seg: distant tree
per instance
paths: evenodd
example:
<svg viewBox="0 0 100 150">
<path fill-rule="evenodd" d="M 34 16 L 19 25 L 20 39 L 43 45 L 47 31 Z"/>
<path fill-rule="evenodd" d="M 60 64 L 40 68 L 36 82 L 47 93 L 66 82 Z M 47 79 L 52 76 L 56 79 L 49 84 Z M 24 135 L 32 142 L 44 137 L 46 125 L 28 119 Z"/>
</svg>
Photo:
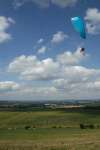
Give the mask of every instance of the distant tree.
<svg viewBox="0 0 100 150">
<path fill-rule="evenodd" d="M 84 124 L 80 124 L 80 129 L 85 129 L 86 128 Z"/>
<path fill-rule="evenodd" d="M 52 128 L 57 128 L 57 126 L 52 126 Z"/>
<path fill-rule="evenodd" d="M 25 126 L 26 131 L 27 130 L 31 128 L 30 126 Z"/>
<path fill-rule="evenodd" d="M 90 129 L 94 129 L 96 127 L 92 124 L 90 124 L 89 127 Z"/>
</svg>

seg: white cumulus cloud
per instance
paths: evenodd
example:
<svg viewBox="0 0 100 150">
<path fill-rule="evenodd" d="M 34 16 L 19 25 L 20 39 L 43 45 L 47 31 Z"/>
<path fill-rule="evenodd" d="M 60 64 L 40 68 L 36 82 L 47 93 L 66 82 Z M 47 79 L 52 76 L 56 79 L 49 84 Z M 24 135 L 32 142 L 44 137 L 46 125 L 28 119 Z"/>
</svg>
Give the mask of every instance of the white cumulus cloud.
<svg viewBox="0 0 100 150">
<path fill-rule="evenodd" d="M 38 49 L 38 53 L 42 54 L 46 52 L 47 48 L 46 46 L 42 46 L 42 47 Z"/>
<path fill-rule="evenodd" d="M 79 48 L 74 52 L 72 53 L 71 51 L 67 51 L 62 54 L 61 54 L 57 56 L 57 60 L 62 64 L 69 65 L 73 65 L 77 64 L 86 58 L 88 55 L 86 54 L 84 58 L 84 55 L 80 52 L 80 48 Z"/>
<path fill-rule="evenodd" d="M 61 31 L 59 31 L 53 35 L 51 42 L 54 43 L 58 43 L 63 42 L 67 37 L 68 39 L 68 35 L 67 35 L 63 32 Z"/>
<path fill-rule="evenodd" d="M 83 57 L 87 58 L 87 55 L 83 56 L 78 49 L 73 53 L 70 51 L 64 52 L 66 53 L 61 54 L 55 58 L 48 58 L 40 60 L 37 56 L 32 56 L 34 55 L 27 56 L 23 55 L 18 57 L 11 61 L 8 67 L 8 71 L 11 73 L 16 73 L 21 80 L 25 81 L 29 80 L 33 81 L 32 86 L 25 86 L 19 89 L 19 95 L 23 95 L 27 98 L 29 94 L 30 100 L 33 96 L 34 97 L 38 99 L 49 99 L 51 95 L 51 99 L 68 99 L 77 98 L 81 99 L 86 98 L 96 98 L 100 97 L 100 69 L 88 68 L 79 64 L 84 59 Z"/>
<path fill-rule="evenodd" d="M 100 13 L 99 9 L 95 8 L 89 8 L 86 13 L 85 20 L 87 21 L 86 25 L 88 32 L 88 33 L 93 34 L 100 34 Z"/>
<path fill-rule="evenodd" d="M 11 91 L 16 90 L 19 88 L 19 84 L 15 82 L 11 81 L 3 81 L 1 82 L 0 80 L 0 92 L 7 92 Z"/>
<path fill-rule="evenodd" d="M 0 43 L 2 43 L 11 39 L 12 38 L 11 34 L 7 32 L 7 30 L 11 25 L 11 24 L 15 23 L 13 19 L 8 17 L 9 18 L 2 16 L 0 16 Z"/>
<path fill-rule="evenodd" d="M 19 57 L 14 59 L 14 61 L 13 61 L 9 64 L 8 71 L 16 73 L 19 73 L 22 79 L 23 78 L 29 80 L 47 80 L 53 78 L 54 78 L 58 75 L 56 75 L 59 67 L 59 64 L 55 62 L 50 58 L 45 59 L 40 61 L 36 56 L 25 56 L 23 55 Z"/>
<path fill-rule="evenodd" d="M 51 80 L 55 78 L 58 78 L 65 75 L 66 76 L 67 74 L 67 77 L 69 72 L 69 76 L 71 76 L 70 73 L 71 72 L 74 70 L 73 74 L 74 72 L 75 74 L 75 70 L 74 66 L 72 69 L 72 66 L 80 63 L 84 56 L 81 54 L 79 50 L 76 50 L 76 52 L 72 53 L 69 51 L 57 56 L 55 59 L 55 60 L 51 58 L 48 58 L 41 60 L 38 59 L 37 56 L 32 55 L 28 56 L 23 55 L 16 58 L 9 64 L 8 69 L 9 72 L 16 73 L 20 75 L 20 79 L 21 78 L 29 80 Z M 78 67 L 76 67 L 76 72 L 78 72 Z M 67 71 L 68 70 L 70 71 Z"/>
<path fill-rule="evenodd" d="M 36 42 L 39 44 L 43 43 L 44 39 L 42 38 L 41 38 Z"/>
</svg>

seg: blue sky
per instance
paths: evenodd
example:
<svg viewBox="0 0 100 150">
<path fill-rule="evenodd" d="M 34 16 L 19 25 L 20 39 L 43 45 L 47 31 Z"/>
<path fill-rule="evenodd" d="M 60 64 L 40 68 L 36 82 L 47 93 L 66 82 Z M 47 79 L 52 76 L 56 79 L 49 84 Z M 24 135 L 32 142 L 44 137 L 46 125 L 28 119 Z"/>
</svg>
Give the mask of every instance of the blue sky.
<svg viewBox="0 0 100 150">
<path fill-rule="evenodd" d="M 100 55 L 100 51 L 99 47 L 100 43 L 100 2 L 96 0 L 44 0 L 1 0 L 0 3 L 0 100 L 48 100 L 52 99 L 56 100 L 61 99 L 93 99 L 100 98 L 99 89 L 100 91 L 100 65 L 99 61 Z M 77 32 L 75 32 L 71 23 L 70 19 L 75 16 L 80 16 L 85 20 L 87 36 L 86 40 L 82 40 Z M 80 52 L 80 46 L 84 46 L 87 51 L 84 57 Z"/>
</svg>

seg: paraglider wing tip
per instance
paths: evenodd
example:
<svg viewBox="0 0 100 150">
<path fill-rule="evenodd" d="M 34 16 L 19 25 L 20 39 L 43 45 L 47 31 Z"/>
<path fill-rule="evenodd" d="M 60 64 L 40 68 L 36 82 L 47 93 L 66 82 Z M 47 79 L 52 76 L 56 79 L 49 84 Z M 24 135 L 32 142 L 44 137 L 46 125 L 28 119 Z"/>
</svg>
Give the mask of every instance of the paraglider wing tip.
<svg viewBox="0 0 100 150">
<path fill-rule="evenodd" d="M 72 22 L 73 20 L 77 20 L 81 18 L 78 16 L 75 17 L 73 17 L 71 18 Z"/>
</svg>

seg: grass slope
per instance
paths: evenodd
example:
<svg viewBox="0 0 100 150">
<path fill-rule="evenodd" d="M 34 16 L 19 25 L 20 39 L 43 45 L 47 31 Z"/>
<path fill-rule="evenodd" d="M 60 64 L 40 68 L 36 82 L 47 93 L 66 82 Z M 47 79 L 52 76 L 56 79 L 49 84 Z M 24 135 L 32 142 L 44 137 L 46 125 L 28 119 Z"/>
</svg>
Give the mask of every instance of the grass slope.
<svg viewBox="0 0 100 150">
<path fill-rule="evenodd" d="M 100 113 L 98 110 L 97 112 L 92 110 L 92 111 L 87 112 L 80 111 L 52 110 L 40 110 L 42 111 L 37 110 L 39 111 L 27 112 L 0 112 L 0 150 L 52 150 L 100 150 L 100 130 L 99 128 L 91 129 L 85 129 L 83 130 L 79 128 L 79 124 L 82 123 L 90 124 L 94 124 L 95 126 L 100 125 Z M 25 126 L 30 126 L 30 129 L 26 130 L 25 131 Z"/>
</svg>

